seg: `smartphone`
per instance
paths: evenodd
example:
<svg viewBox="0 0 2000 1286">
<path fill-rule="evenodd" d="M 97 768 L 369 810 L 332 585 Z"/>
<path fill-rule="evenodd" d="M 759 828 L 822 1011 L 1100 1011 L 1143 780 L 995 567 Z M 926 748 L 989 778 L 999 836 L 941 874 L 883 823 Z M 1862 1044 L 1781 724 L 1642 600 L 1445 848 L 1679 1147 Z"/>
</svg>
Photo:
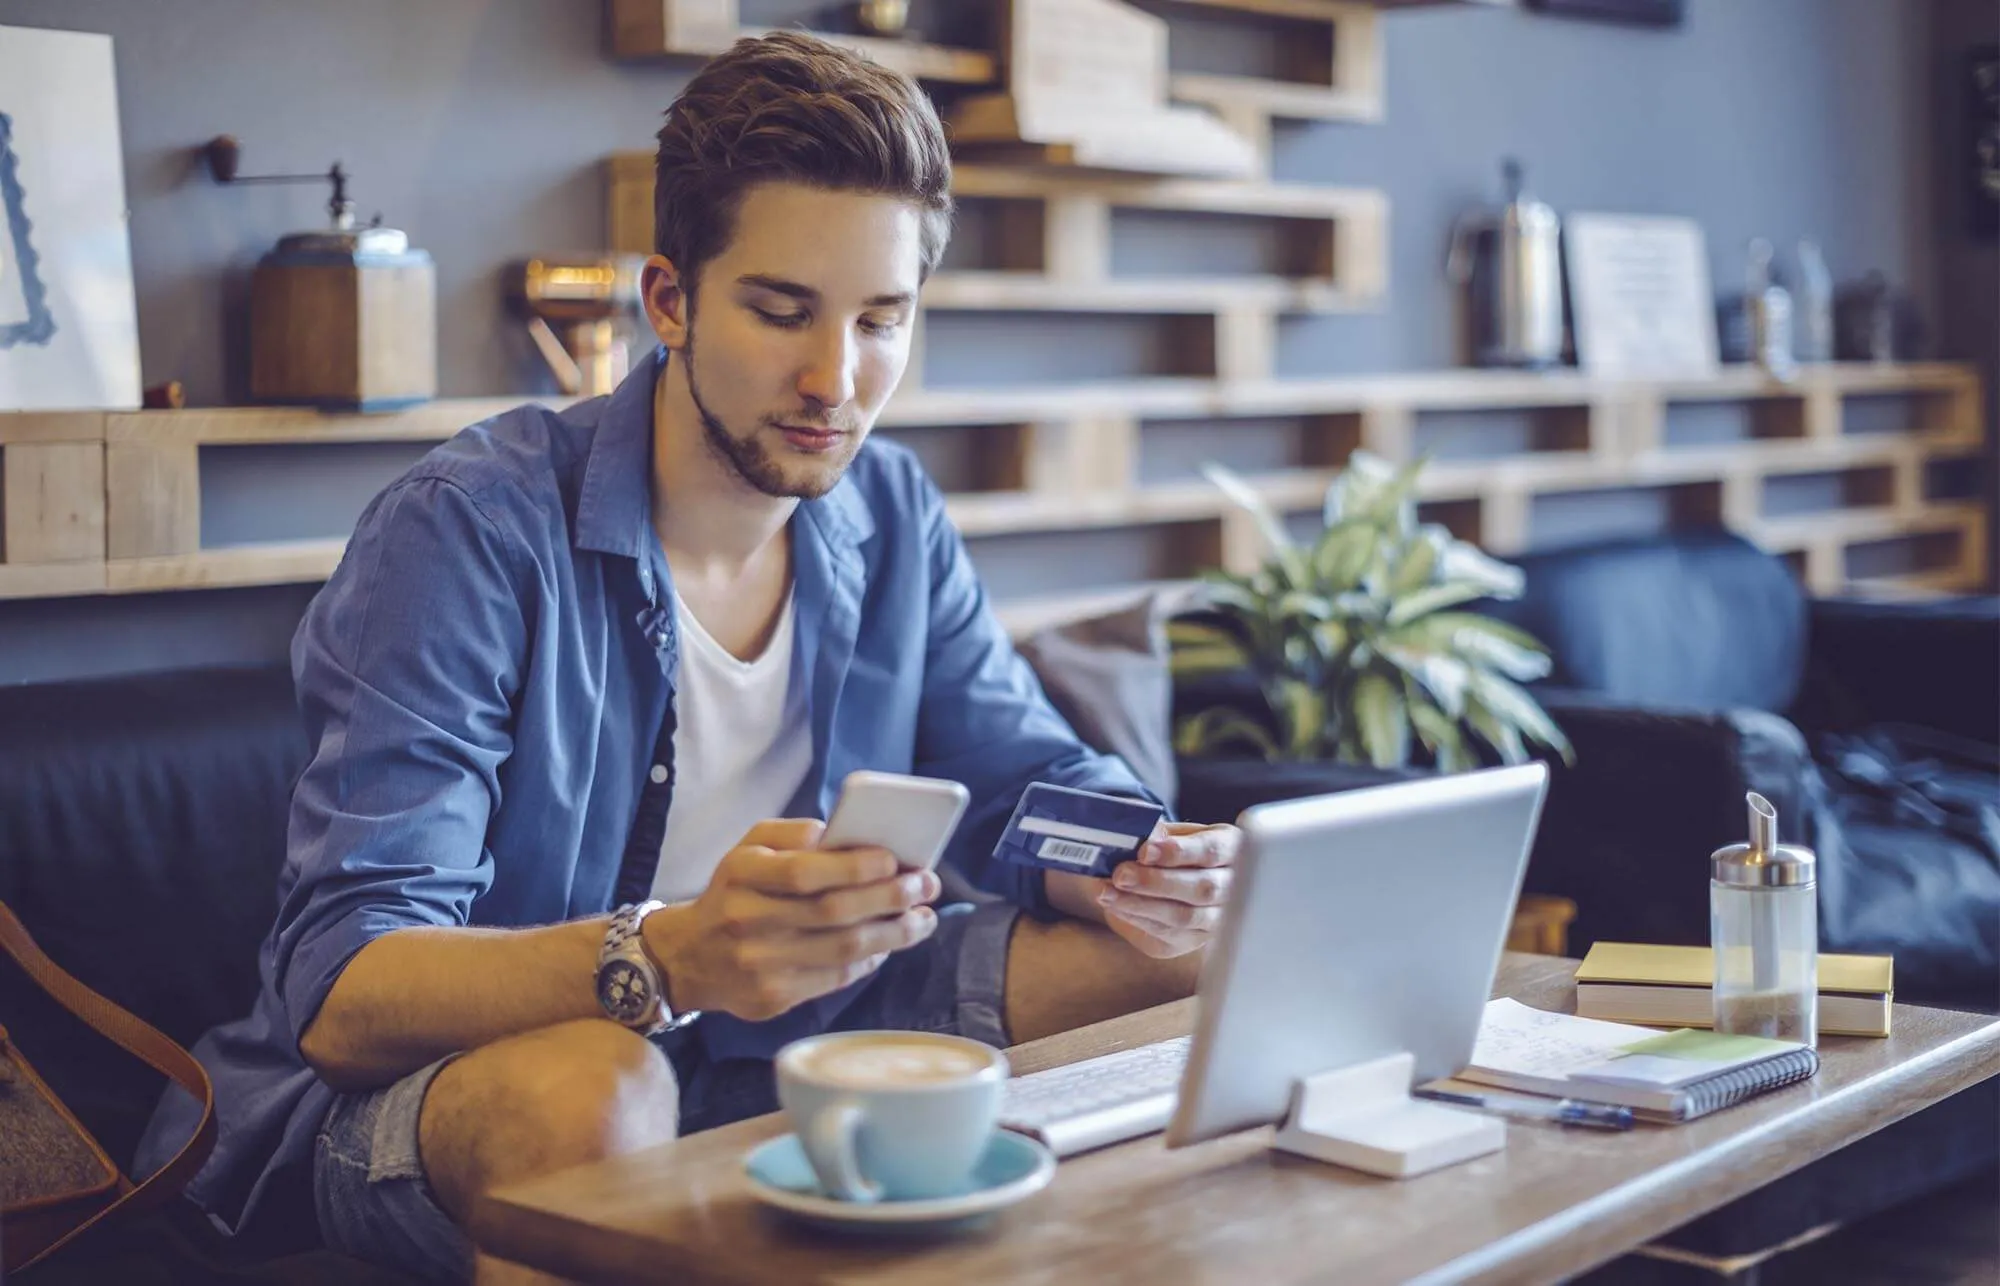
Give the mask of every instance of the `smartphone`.
<svg viewBox="0 0 2000 1286">
<path fill-rule="evenodd" d="M 932 869 L 940 858 L 970 800 L 967 788 L 960 782 L 861 769 L 848 775 L 821 841 L 823 849 L 873 846 L 889 850 L 904 869 Z"/>
</svg>

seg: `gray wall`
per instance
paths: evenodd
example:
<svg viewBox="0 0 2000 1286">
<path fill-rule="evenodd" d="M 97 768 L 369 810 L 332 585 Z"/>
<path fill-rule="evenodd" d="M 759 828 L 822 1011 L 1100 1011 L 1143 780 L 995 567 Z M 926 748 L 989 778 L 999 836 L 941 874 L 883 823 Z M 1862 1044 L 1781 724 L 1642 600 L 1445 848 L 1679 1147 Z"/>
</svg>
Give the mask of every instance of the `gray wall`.
<svg viewBox="0 0 2000 1286">
<path fill-rule="evenodd" d="M 596 0 L 0 0 L 0 22 L 110 32 L 116 43 L 145 381 L 181 380 L 198 405 L 241 400 L 246 273 L 279 234 L 319 223 L 323 193 L 312 187 L 219 189 L 190 167 L 189 148 L 222 131 L 241 137 L 246 172 L 319 170 L 337 156 L 352 171 L 358 208 L 404 228 L 438 261 L 441 393 L 456 397 L 547 389 L 500 298 L 499 267 L 517 256 L 600 244 L 604 217 L 598 162 L 610 150 L 643 147 L 688 69 L 614 64 L 603 55 Z M 1451 221 L 1463 206 L 1493 197 L 1501 155 L 1522 156 L 1533 188 L 1559 208 L 1691 214 L 1705 225 L 1719 288 L 1737 283 L 1746 238 L 1819 236 L 1838 277 L 1880 267 L 1937 312 L 1938 227 L 1947 221 L 1931 162 L 1939 127 L 1931 72 L 1939 55 L 1931 0 L 1693 0 L 1685 27 L 1664 33 L 1473 7 L 1418 10 L 1387 19 L 1388 121 L 1378 127 L 1320 123 L 1281 125 L 1275 148 L 1278 178 L 1383 187 L 1393 202 L 1391 303 L 1382 314 L 1287 321 L 1279 358 L 1283 374 L 1436 368 L 1456 361 L 1454 302 L 1439 269 Z M 274 657 L 307 594 L 282 588 L 69 603 L 0 603 L 0 682 L 172 663 Z M 930 377 L 938 386 L 1117 376 L 1156 365 L 1165 338 L 1145 320 L 1082 326 L 1015 317 L 934 317 Z M 1141 221 L 1121 230 L 1120 271 L 1161 270 L 1177 258 L 1175 228 Z M 992 551 L 990 570 L 1014 589 L 1030 588 L 1060 542 L 1039 538 Z M 1185 60 L 1212 69 L 1269 64 L 1269 41 L 1210 41 Z M 1982 323 L 1970 305 L 1944 312 L 1951 352 L 1992 349 L 1991 303 Z M 756 0 L 745 12 L 766 21 L 831 9 L 827 4 Z M 1105 550 L 1106 564 L 1144 573 L 1147 550 Z M 1953 267 L 1983 271 L 1990 302 L 1994 262 L 1948 249 Z"/>
</svg>

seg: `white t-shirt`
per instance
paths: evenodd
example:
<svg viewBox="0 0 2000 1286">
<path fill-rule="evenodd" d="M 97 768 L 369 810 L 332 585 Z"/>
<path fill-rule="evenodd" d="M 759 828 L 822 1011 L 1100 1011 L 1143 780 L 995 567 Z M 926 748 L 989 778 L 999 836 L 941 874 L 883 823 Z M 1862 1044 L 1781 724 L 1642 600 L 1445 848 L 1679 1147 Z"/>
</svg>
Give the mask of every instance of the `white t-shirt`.
<svg viewBox="0 0 2000 1286">
<path fill-rule="evenodd" d="M 794 604 L 789 593 L 771 639 L 761 656 L 743 662 L 714 640 L 675 595 L 680 640 L 674 744 L 675 783 L 651 896 L 670 903 L 692 900 L 705 889 L 717 865 L 756 822 L 783 816 L 812 767 L 812 743 L 806 704 L 806 684 L 794 674 Z"/>
</svg>

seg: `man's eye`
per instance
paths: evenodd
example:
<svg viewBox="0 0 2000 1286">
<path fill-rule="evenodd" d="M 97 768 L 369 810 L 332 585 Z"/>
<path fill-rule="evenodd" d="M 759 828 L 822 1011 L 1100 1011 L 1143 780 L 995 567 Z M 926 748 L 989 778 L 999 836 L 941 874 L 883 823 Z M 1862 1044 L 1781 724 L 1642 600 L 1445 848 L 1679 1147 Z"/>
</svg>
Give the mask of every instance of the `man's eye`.
<svg viewBox="0 0 2000 1286">
<path fill-rule="evenodd" d="M 865 318 L 859 323 L 864 332 L 874 336 L 887 336 L 895 333 L 901 322 L 894 320 L 885 321 Z"/>
<path fill-rule="evenodd" d="M 763 309 L 754 309 L 758 316 L 767 323 L 785 329 L 796 329 L 805 325 L 809 319 L 809 315 L 802 312 L 781 314 L 767 311 Z"/>
</svg>

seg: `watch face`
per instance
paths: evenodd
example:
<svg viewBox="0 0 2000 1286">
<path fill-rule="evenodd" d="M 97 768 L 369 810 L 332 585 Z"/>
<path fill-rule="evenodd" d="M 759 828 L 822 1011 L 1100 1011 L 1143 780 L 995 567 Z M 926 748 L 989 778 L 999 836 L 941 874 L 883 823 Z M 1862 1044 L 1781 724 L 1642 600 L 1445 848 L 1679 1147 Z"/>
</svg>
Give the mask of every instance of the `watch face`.
<svg viewBox="0 0 2000 1286">
<path fill-rule="evenodd" d="M 597 983 L 600 1002 L 607 1013 L 619 1021 L 628 1025 L 643 1019 L 654 1006 L 654 997 L 650 980 L 638 966 L 627 960 L 612 960 L 599 971 Z"/>
</svg>

